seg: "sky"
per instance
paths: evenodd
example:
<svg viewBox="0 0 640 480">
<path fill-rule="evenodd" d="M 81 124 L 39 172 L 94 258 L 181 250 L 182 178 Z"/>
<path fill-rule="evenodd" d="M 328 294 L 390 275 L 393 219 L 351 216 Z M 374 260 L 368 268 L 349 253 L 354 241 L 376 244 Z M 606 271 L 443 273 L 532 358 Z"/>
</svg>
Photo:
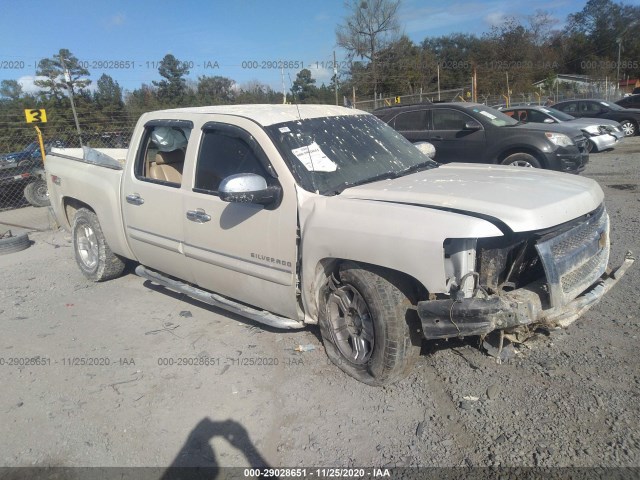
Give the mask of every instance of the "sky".
<svg viewBox="0 0 640 480">
<path fill-rule="evenodd" d="M 94 84 L 103 72 L 109 74 L 127 91 L 160 79 L 157 69 L 159 61 L 168 53 L 191 66 L 189 77 L 195 81 L 201 75 L 230 77 L 240 85 L 256 80 L 281 92 L 283 83 L 288 91 L 300 68 L 309 68 L 318 85 L 330 82 L 334 49 L 340 66 L 345 59 L 344 52 L 336 47 L 335 28 L 349 14 L 342 0 L 274 0 L 194 1 L 134 0 L 84 1 L 0 0 L 0 79 L 18 79 L 25 91 L 32 91 L 37 62 L 66 48 L 87 65 Z M 480 35 L 509 15 L 523 19 L 539 10 L 546 10 L 563 23 L 568 14 L 581 11 L 587 0 L 453 0 L 445 2 L 403 0 L 399 14 L 402 32 L 418 44 L 427 37 L 460 32 Z M 289 67 L 282 75 L 280 61 Z M 640 0 L 625 1 L 636 5 Z"/>
</svg>

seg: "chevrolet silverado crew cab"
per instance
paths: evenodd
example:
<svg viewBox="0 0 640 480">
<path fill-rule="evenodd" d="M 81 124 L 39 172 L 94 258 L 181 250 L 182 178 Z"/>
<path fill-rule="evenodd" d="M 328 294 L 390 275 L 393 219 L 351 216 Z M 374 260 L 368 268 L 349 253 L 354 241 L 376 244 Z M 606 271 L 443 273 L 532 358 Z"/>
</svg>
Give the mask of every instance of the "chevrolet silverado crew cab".
<svg viewBox="0 0 640 480">
<path fill-rule="evenodd" d="M 582 131 L 577 127 L 558 125 L 525 124 L 499 111 L 481 104 L 466 102 L 448 103 L 426 103 L 385 107 L 375 110 L 374 114 L 391 126 L 412 142 L 426 141 L 434 145 L 436 152 L 435 160 L 441 163 L 458 162 L 475 162 L 541 168 L 571 173 L 578 173 L 584 170 L 589 158 L 587 143 Z"/>
<path fill-rule="evenodd" d="M 487 334 L 494 330 L 514 331 L 542 324 L 566 326 L 595 304 L 619 279 L 634 259 L 628 258 L 615 271 L 607 270 L 609 255 L 609 220 L 599 185 L 590 179 L 536 169 L 464 164 L 439 165 L 374 115 L 349 108 L 313 105 L 242 105 L 165 110 L 144 114 L 138 122 L 128 150 L 54 150 L 45 163 L 50 197 L 58 222 L 71 230 L 76 262 L 85 276 L 96 282 L 120 276 L 127 260 L 137 262 L 136 274 L 165 287 L 284 330 L 318 323 L 328 357 L 349 375 L 374 386 L 394 382 L 406 374 L 419 353 L 422 340 Z"/>
</svg>

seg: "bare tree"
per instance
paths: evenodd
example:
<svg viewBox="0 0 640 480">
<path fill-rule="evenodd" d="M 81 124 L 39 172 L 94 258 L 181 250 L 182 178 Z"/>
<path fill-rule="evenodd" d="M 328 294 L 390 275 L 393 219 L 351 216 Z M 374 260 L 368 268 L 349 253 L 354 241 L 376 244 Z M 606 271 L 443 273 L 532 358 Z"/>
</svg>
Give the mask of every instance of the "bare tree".
<svg viewBox="0 0 640 480">
<path fill-rule="evenodd" d="M 350 13 L 343 24 L 339 25 L 336 29 L 337 44 L 348 52 L 351 59 L 356 56 L 362 59 L 366 57 L 371 63 L 371 69 L 374 95 L 376 95 L 378 79 L 377 68 L 377 53 L 390 43 L 399 32 L 398 12 L 401 0 L 348 0 L 344 3 Z"/>
</svg>

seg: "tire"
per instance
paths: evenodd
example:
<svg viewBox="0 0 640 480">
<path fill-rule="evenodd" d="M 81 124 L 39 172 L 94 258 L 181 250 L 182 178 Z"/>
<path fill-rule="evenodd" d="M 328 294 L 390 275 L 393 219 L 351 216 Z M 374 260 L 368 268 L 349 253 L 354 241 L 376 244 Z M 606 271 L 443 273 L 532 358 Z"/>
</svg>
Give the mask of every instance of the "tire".
<svg viewBox="0 0 640 480">
<path fill-rule="evenodd" d="M 533 155 L 526 153 L 521 152 L 519 153 L 515 153 L 508 156 L 501 161 L 501 165 L 509 165 L 522 167 L 535 168 L 540 168 L 542 167 L 540 163 Z"/>
<path fill-rule="evenodd" d="M 588 153 L 593 153 L 598 152 L 598 150 L 596 146 L 591 140 L 587 140 L 587 144 L 586 148 Z"/>
<path fill-rule="evenodd" d="M 319 326 L 326 352 L 330 360 L 347 374 L 368 385 L 379 386 L 393 383 L 408 374 L 419 355 L 421 342 L 419 323 L 416 311 L 411 308 L 411 286 L 397 274 L 373 267 L 366 267 L 348 261 L 340 267 L 339 282 L 331 278 L 322 295 L 320 303 Z M 347 311 L 352 315 L 345 315 Z"/>
<path fill-rule="evenodd" d="M 30 241 L 27 233 L 23 233 L 16 236 L 12 236 L 5 238 L 0 238 L 0 255 L 2 255 L 22 251 L 31 246 L 31 241 Z"/>
<path fill-rule="evenodd" d="M 624 120 L 620 122 L 620 124 L 625 136 L 629 137 L 634 136 L 637 132 L 637 128 L 635 123 L 631 120 Z"/>
<path fill-rule="evenodd" d="M 112 252 L 105 239 L 96 214 L 89 209 L 83 208 L 77 211 L 73 221 L 72 233 L 73 245 L 76 262 L 84 275 L 90 280 L 99 282 L 119 277 L 125 268 L 125 261 Z"/>
<path fill-rule="evenodd" d="M 50 205 L 50 201 L 47 188 L 47 185 L 45 181 L 40 179 L 33 182 L 27 184 L 24 190 L 24 195 L 29 204 L 35 207 L 44 207 Z"/>
</svg>

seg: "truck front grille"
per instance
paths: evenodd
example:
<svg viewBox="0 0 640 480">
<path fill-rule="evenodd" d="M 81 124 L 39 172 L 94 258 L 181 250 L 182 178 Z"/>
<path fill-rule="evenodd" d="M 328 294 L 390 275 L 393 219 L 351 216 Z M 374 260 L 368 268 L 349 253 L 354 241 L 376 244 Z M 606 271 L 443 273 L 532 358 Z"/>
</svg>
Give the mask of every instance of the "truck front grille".
<svg viewBox="0 0 640 480">
<path fill-rule="evenodd" d="M 583 222 L 560 234 L 540 241 L 535 245 L 544 268 L 548 283 L 551 306 L 561 306 L 574 299 L 595 282 L 604 272 L 608 263 L 609 251 L 609 219 L 605 209 L 601 207 Z"/>
</svg>

